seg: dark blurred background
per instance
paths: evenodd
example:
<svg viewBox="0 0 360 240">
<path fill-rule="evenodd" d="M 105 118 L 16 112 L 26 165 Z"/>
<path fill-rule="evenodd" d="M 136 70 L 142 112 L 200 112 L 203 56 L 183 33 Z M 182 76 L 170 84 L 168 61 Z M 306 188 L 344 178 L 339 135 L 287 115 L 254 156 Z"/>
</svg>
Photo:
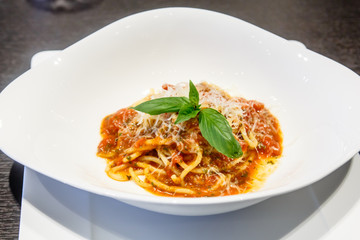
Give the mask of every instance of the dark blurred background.
<svg viewBox="0 0 360 240">
<path fill-rule="evenodd" d="M 360 74 L 360 0 L 229 0 L 225 1 L 205 0 L 178 0 L 174 1 L 158 0 L 90 0 L 90 5 L 81 5 L 82 0 L 60 0 L 56 3 L 52 0 L 47 4 L 42 0 L 0 0 L 0 92 L 4 89 L 9 83 L 30 68 L 30 58 L 37 52 L 45 50 L 61 50 L 110 23 L 129 15 L 147 10 L 166 7 L 192 7 L 212 10 L 230 15 L 239 18 L 276 34 L 284 38 L 301 41 L 310 49 L 337 61 Z M 20 214 L 21 207 L 19 201 L 21 197 L 22 167 L 0 151 L 0 239 L 14 239 L 18 238 Z"/>
</svg>

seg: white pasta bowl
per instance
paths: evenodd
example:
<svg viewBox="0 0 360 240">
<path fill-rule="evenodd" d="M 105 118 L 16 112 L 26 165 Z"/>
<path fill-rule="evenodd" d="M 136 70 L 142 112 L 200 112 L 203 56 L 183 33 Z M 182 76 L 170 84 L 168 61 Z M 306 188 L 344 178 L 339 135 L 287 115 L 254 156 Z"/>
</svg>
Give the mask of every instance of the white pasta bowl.
<svg viewBox="0 0 360 240">
<path fill-rule="evenodd" d="M 204 215 L 221 213 L 243 208 L 271 197 L 289 192 L 308 185 L 324 177 L 349 160 L 360 148 L 360 79 L 358 75 L 340 64 L 307 49 L 302 45 L 282 38 L 236 18 L 211 11 L 186 8 L 166 8 L 136 14 L 117 21 L 78 42 L 20 76 L 2 91 L 0 97 L 0 149 L 13 159 L 28 167 L 69 185 L 98 194 L 114 198 L 132 205 L 153 211 L 179 215 Z M 188 82 L 191 79 L 194 83 L 205 81 L 218 85 L 232 94 L 263 102 L 279 120 L 284 135 L 283 154 L 278 167 L 258 192 L 222 197 L 192 198 L 177 198 L 154 196 L 132 182 L 118 182 L 111 179 L 105 174 L 105 160 L 96 156 L 97 146 L 100 140 L 99 128 L 103 117 L 144 97 L 148 89 L 161 87 L 163 83 Z"/>
</svg>

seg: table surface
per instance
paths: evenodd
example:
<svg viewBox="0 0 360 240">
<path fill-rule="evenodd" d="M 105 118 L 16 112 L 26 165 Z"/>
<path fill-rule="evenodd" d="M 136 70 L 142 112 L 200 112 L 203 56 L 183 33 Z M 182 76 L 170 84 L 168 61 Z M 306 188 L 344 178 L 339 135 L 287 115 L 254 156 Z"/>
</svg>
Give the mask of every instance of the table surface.
<svg viewBox="0 0 360 240">
<path fill-rule="evenodd" d="M 360 74 L 360 1 L 356 0 L 291 0 L 254 0 L 250 1 L 244 0 L 213 1 L 203 0 L 177 0 L 173 1 L 157 0 L 148 1 L 136 0 L 104 0 L 90 8 L 73 12 L 53 12 L 33 7 L 25 0 L 16 0 L 10 1 L 0 0 L 0 92 L 4 89 L 8 84 L 24 72 L 29 69 L 31 57 L 38 51 L 63 49 L 90 34 L 112 22 L 129 15 L 139 12 L 152 9 L 177 6 L 202 8 L 221 12 L 244 20 L 287 39 L 297 40 L 305 44 L 307 48 L 333 59 Z M 21 188 L 21 180 L 22 166 L 14 163 L 15 162 L 0 151 L 0 239 L 16 239 L 19 233 L 20 205 L 10 187 L 10 183 L 14 190 Z M 16 181 L 9 181 L 11 170 L 14 175 Z"/>
</svg>

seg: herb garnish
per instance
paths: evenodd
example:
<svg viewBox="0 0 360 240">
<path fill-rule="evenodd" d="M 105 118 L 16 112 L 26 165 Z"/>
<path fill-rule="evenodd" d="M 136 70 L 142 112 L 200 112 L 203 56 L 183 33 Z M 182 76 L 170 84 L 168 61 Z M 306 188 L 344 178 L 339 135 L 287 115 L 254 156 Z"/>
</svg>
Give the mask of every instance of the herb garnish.
<svg viewBox="0 0 360 240">
<path fill-rule="evenodd" d="M 216 110 L 211 108 L 200 108 L 199 99 L 199 94 L 194 84 L 190 80 L 189 85 L 189 98 L 183 97 L 168 97 L 153 99 L 142 103 L 132 108 L 133 109 L 153 115 L 172 112 L 178 112 L 178 116 L 175 122 L 175 124 L 183 122 L 198 116 L 200 130 L 203 136 L 209 143 L 214 148 L 221 153 L 231 158 L 239 158 L 243 153 L 240 144 L 235 138 L 232 132 L 232 129 L 224 116 Z"/>
</svg>

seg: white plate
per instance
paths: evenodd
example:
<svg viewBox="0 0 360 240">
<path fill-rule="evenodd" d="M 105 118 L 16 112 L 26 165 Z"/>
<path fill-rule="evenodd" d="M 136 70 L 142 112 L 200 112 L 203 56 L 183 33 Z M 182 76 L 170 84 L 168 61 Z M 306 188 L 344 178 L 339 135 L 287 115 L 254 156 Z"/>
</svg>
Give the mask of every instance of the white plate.
<svg viewBox="0 0 360 240">
<path fill-rule="evenodd" d="M 182 215 L 203 215 L 227 212 L 254 204 L 270 197 L 292 191 L 317 181 L 343 164 L 360 149 L 360 98 L 357 93 L 360 88 L 359 76 L 338 63 L 238 19 L 210 11 L 185 8 L 167 8 L 137 14 L 120 20 L 89 36 L 24 74 L 10 84 L 0 95 L 0 147 L 9 156 L 32 169 L 70 185 L 95 193 L 115 198 L 130 204 L 154 211 Z M 186 82 L 190 79 L 195 82 L 206 81 L 214 83 L 244 97 L 263 101 L 279 119 L 284 133 L 284 153 L 278 168 L 260 191 L 242 195 L 208 198 L 165 198 L 151 195 L 131 182 L 121 183 L 109 179 L 104 172 L 105 161 L 96 157 L 96 148 L 99 141 L 99 125 L 104 116 L 130 104 L 144 96 L 146 89 L 160 87 L 162 83 Z"/>
<path fill-rule="evenodd" d="M 176 240 L 191 239 L 202 240 L 217 239 L 228 240 L 232 239 L 267 240 L 298 240 L 309 239 L 336 240 L 340 239 L 359 240 L 358 225 L 360 218 L 360 190 L 358 186 L 360 179 L 360 158 L 358 154 L 353 159 L 340 168 L 323 179 L 309 186 L 293 192 L 272 198 L 250 207 L 229 213 L 206 216 L 192 217 L 176 216 L 156 213 L 133 207 L 110 198 L 104 197 L 73 188 L 26 168 L 24 176 L 24 188 L 21 211 L 21 219 L 19 240 L 64 240 L 78 240 L 82 239 L 101 240 L 107 239 L 116 240 L 132 240 L 139 239 Z M 254 225 L 260 226 L 254 232 Z"/>
<path fill-rule="evenodd" d="M 65 239 L 70 240 L 89 239 L 173 239 L 192 239 L 195 235 L 197 240 L 219 238 L 224 239 L 235 239 L 240 236 L 244 239 L 269 239 L 283 240 L 316 239 L 329 240 L 345 238 L 349 240 L 358 238 L 358 223 L 360 219 L 360 190 L 357 186 L 360 180 L 360 158 L 357 154 L 346 164 L 320 181 L 302 189 L 275 197 L 249 208 L 225 214 L 201 217 L 191 217 L 175 216 L 154 213 L 129 206 L 118 201 L 73 188 L 53 180 L 29 169 L 25 168 L 19 240 L 44 239 Z M 38 53 L 32 60 L 32 64 L 43 60 L 56 51 Z M 254 222 L 261 227 L 253 231 Z M 141 227 L 143 231 L 133 231 Z M 205 228 L 206 231 L 198 231 Z"/>
</svg>

